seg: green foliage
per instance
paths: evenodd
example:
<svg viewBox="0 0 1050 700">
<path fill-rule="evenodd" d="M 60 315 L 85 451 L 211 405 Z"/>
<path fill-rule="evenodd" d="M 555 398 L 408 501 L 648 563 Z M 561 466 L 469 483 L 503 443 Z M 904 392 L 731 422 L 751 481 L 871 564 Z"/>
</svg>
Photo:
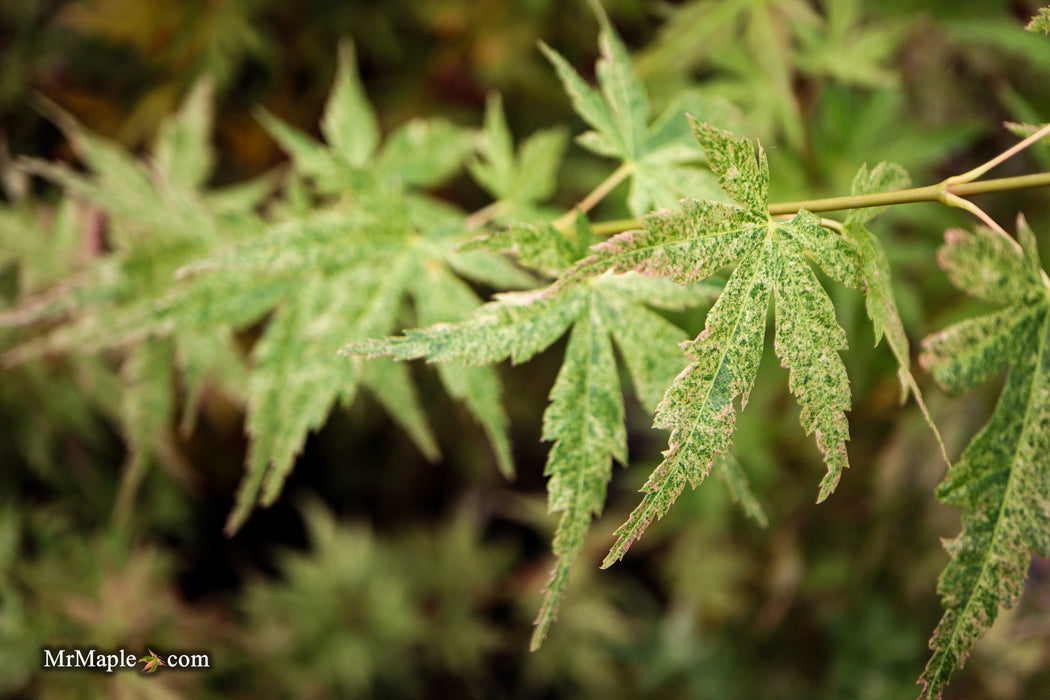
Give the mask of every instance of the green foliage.
<svg viewBox="0 0 1050 700">
<path fill-rule="evenodd" d="M 33 508 L 19 515 L 11 505 L 4 505 L 0 519 L 4 548 L 0 568 L 0 588 L 5 604 L 0 616 L 0 642 L 7 651 L 0 661 L 0 690 L 11 696 L 25 695 L 43 698 L 91 698 L 121 696 L 162 697 L 178 694 L 208 697 L 198 674 L 159 674 L 156 682 L 144 683 L 138 673 L 40 673 L 42 647 L 142 648 L 149 644 L 161 649 L 200 648 L 232 639 L 218 629 L 209 629 L 209 612 L 186 603 L 169 584 L 175 565 L 169 553 L 150 545 L 132 546 L 117 533 L 78 531 L 68 514 Z"/>
<path fill-rule="evenodd" d="M 646 497 L 620 530 L 604 567 L 619 559 L 655 518 L 662 517 L 688 482 L 694 488 L 709 474 L 714 459 L 729 452 L 735 423 L 735 399 L 747 403 L 764 344 L 765 319 L 771 300 L 775 300 L 777 356 L 790 371 L 789 385 L 802 406 L 801 421 L 807 433 L 813 433 L 829 467 L 817 501 L 830 495 L 848 461 L 844 445 L 849 435 L 845 415 L 850 398 L 845 369 L 837 353 L 846 347 L 845 337 L 834 318 L 834 309 L 806 260 L 812 257 L 828 274 L 852 286 L 862 286 L 858 253 L 804 211 L 785 223 L 770 217 L 767 210 L 768 167 L 763 151 L 714 127 L 693 121 L 694 129 L 723 188 L 736 204 L 707 201 L 685 201 L 682 211 L 647 216 L 644 232 L 626 232 L 597 247 L 598 253 L 579 264 L 568 278 L 614 271 L 634 270 L 694 283 L 739 260 L 716 304 L 709 313 L 704 331 L 685 348 L 690 365 L 670 386 L 656 411 L 655 426 L 671 430 L 669 450 L 645 486 Z"/>
<path fill-rule="evenodd" d="M 525 362 L 548 347 L 572 327 L 562 367 L 557 376 L 543 420 L 543 440 L 553 441 L 546 467 L 550 512 L 563 512 L 554 540 L 554 552 L 558 558 L 537 623 L 532 645 L 536 649 L 544 639 L 566 589 L 571 568 L 581 552 L 592 517 L 602 513 L 613 458 L 626 465 L 627 451 L 623 404 L 613 351 L 614 338 L 641 401 L 652 410 L 665 387 L 685 364 L 675 346 L 687 339 L 684 333 L 647 307 L 679 309 L 709 300 L 713 288 L 706 286 L 679 287 L 666 280 L 638 276 L 600 277 L 551 296 L 524 293 L 508 294 L 478 310 L 470 321 L 455 325 L 443 324 L 423 330 L 409 330 L 402 336 L 348 346 L 343 352 L 408 359 L 425 358 L 432 361 L 486 364 L 511 358 L 514 363 Z M 577 238 L 590 239 L 585 219 L 577 223 Z M 535 257 L 527 251 L 522 258 L 529 261 Z"/>
<path fill-rule="evenodd" d="M 310 502 L 304 510 L 311 546 L 308 552 L 283 552 L 279 560 L 281 581 L 255 580 L 247 589 L 243 604 L 248 621 L 244 643 L 249 653 L 273 660 L 251 684 L 262 694 L 273 694 L 274 687 L 306 695 L 330 690 L 353 697 L 404 695 L 427 670 L 454 677 L 477 673 L 486 653 L 490 653 L 496 640 L 483 612 L 507 566 L 506 552 L 500 547 L 482 543 L 474 521 L 464 517 L 456 518 L 434 531 L 413 530 L 393 541 L 385 541 L 363 524 L 341 524 L 317 502 Z M 479 572 L 469 587 L 461 585 L 463 571 Z M 418 578 L 406 574 L 419 565 L 429 574 Z"/>
<path fill-rule="evenodd" d="M 207 137 L 211 120 L 211 88 L 203 81 L 191 92 L 182 109 L 167 122 L 154 145 L 152 164 L 138 163 L 118 145 L 88 133 L 71 117 L 55 108 L 49 108 L 92 174 L 82 174 L 68 167 L 35 160 L 24 163 L 27 170 L 44 176 L 106 212 L 103 243 L 102 221 L 96 222 L 92 247 L 112 246 L 113 254 L 92 261 L 93 266 L 73 276 L 71 282 L 23 300 L 20 307 L 7 313 L 7 321 L 19 324 L 60 321 L 46 333 L 22 343 L 7 353 L 8 362 L 21 362 L 47 353 L 92 350 L 131 340 L 141 341 L 129 349 L 122 374 L 121 417 L 129 446 L 126 487 L 129 499 L 147 462 L 173 460 L 168 431 L 176 406 L 173 391 L 172 366 L 180 368 L 187 395 L 183 423 L 189 426 L 205 381 L 220 379 L 236 385 L 243 374 L 239 352 L 228 329 L 217 330 L 187 321 L 169 341 L 150 337 L 160 325 L 142 323 L 169 294 L 174 273 L 183 264 L 225 241 L 235 240 L 262 225 L 250 209 L 267 191 L 254 188 L 249 197 L 230 198 L 225 190 L 207 196 L 200 190 L 212 167 L 213 156 Z M 31 256 L 20 258 L 26 270 L 37 269 Z"/>
<path fill-rule="evenodd" d="M 763 137 L 783 136 L 789 144 L 799 148 L 805 138 L 805 106 L 793 83 L 803 78 L 820 83 L 830 80 L 872 88 L 893 86 L 898 77 L 887 67 L 907 28 L 903 23 L 868 16 L 860 0 L 812 3 L 789 0 L 776 0 L 757 4 L 744 1 L 686 4 L 668 18 L 657 39 L 641 53 L 638 64 L 642 74 L 679 89 L 689 71 L 710 71 L 714 75 L 704 88 L 709 94 L 723 96 L 742 108 Z"/>
<path fill-rule="evenodd" d="M 1038 9 L 1039 14 L 1033 18 L 1025 27 L 1028 31 L 1037 32 L 1041 31 L 1045 34 L 1050 34 L 1050 7 Z"/>
<path fill-rule="evenodd" d="M 531 26 L 547 5 L 496 2 L 470 14 L 499 14 L 500 33 L 474 32 L 452 5 L 395 4 L 448 43 L 411 90 L 391 89 L 375 48 L 393 25 L 371 20 L 348 42 L 319 70 L 299 70 L 301 89 L 269 92 L 252 128 L 273 142 L 252 147 L 222 88 L 267 82 L 247 69 L 273 52 L 263 23 L 281 15 L 270 0 L 239 0 L 201 9 L 163 1 L 154 14 L 121 0 L 70 4 L 59 22 L 139 56 L 160 45 L 156 85 L 107 131 L 130 143 L 155 130 L 151 144 L 135 151 L 88 130 L 91 100 L 43 104 L 80 163 L 0 159 L 0 341 L 4 484 L 20 505 L 0 508 L 0 634 L 4 691 L 57 698 L 73 692 L 68 678 L 37 675 L 36 648 L 56 644 L 158 648 L 219 643 L 231 651 L 212 680 L 151 666 L 159 680 L 93 678 L 84 696 L 422 695 L 624 697 L 878 697 L 906 692 L 924 638 L 914 610 L 928 595 L 944 524 L 925 498 L 949 453 L 975 435 L 936 493 L 941 503 L 962 508 L 962 527 L 939 585 L 945 611 L 933 637 L 922 697 L 936 698 L 998 615 L 1020 604 L 1032 555 L 1050 556 L 1046 500 L 1050 447 L 1050 288 L 1029 226 L 1019 219 L 1017 245 L 994 221 L 1012 212 L 977 208 L 970 194 L 1050 183 L 1048 174 L 974 183 L 985 167 L 913 190 L 901 161 L 920 181 L 973 155 L 971 141 L 1007 108 L 1019 135 L 1045 137 L 1045 45 L 990 8 L 931 8 L 921 21 L 904 15 L 909 3 L 775 1 L 676 4 L 656 34 L 630 3 L 591 4 L 599 28 L 595 86 L 579 71 L 574 20 L 512 71 L 519 81 L 498 94 L 472 72 L 515 45 L 534 43 Z M 272 530 L 295 542 L 297 517 L 281 505 L 244 527 L 256 506 L 277 503 L 296 464 L 347 519 L 315 501 L 303 508 L 307 542 L 229 591 L 238 613 L 201 617 L 205 604 L 182 598 L 181 547 L 218 540 L 222 561 L 242 561 L 241 544 Z M 950 229 L 938 258 L 953 285 L 983 303 L 951 312 L 975 316 L 925 340 L 919 363 L 950 394 L 964 393 L 1008 370 L 998 404 L 982 429 L 983 395 L 925 403 L 925 374 L 912 375 L 910 333 L 959 295 L 930 271 L 935 241 L 920 234 L 952 225 L 948 216 L 894 212 L 870 224 L 891 203 L 944 202 L 980 217 L 991 229 Z M 241 164 L 226 162 L 231 143 L 264 161 L 279 146 L 291 164 L 231 185 Z M 570 149 L 548 86 L 558 80 L 587 129 Z M 629 564 L 606 576 L 575 563 L 601 561 L 606 510 L 620 525 L 602 569 L 634 550 Z M 244 469 L 221 541 L 218 520 L 189 510 L 213 496 L 226 507 L 239 463 Z M 1002 104 L 963 105 L 962 77 L 992 79 Z M 534 426 L 545 452 L 546 508 L 533 489 L 529 435 Z M 824 462 L 816 509 L 796 514 L 813 470 Z M 326 80 L 336 74 L 322 109 L 308 118 L 312 80 Z M 772 652 L 804 615 L 807 643 Z M 650 45 L 633 57 L 609 17 Z M 472 481 L 515 473 L 519 483 L 481 490 Z M 714 471 L 728 487 L 682 495 Z M 20 62 L 0 87 L 5 104 L 23 75 Z M 535 545 L 535 532 L 553 536 L 553 564 Z M 897 386 L 923 413 L 893 410 Z M 525 620 L 538 607 L 530 648 L 523 662 Z M 38 202 L 31 174 L 57 187 Z M 732 501 L 760 527 L 737 528 Z M 166 113 L 184 91 L 182 106 L 153 129 L 150 115 Z M 32 7 L 17 15 L 21 27 L 43 21 Z M 316 469 L 318 456 L 335 453 L 339 469 Z M 848 193 L 844 198 L 783 203 L 774 200 Z M 452 462 L 478 467 L 464 486 Z M 1045 204 L 1024 204 L 1044 229 Z M 827 671 L 814 680 L 797 670 L 818 663 Z M 1048 33 L 1046 8 L 1027 27 Z M 382 432 L 388 416 L 409 440 Z M 1046 574 L 1032 566 L 1031 597 Z M 603 222 L 594 211 L 638 218 Z M 433 372 L 399 361 L 430 360 Z"/>
<path fill-rule="evenodd" d="M 477 159 L 468 164 L 471 175 L 495 201 L 491 206 L 499 212 L 497 219 L 511 222 L 539 218 L 545 213 L 537 205 L 551 197 L 555 190 L 557 171 L 564 153 L 566 137 L 562 129 L 554 128 L 536 133 L 525 140 L 515 153 L 502 102 L 498 94 L 489 99 L 485 113 L 484 128 L 480 135 Z"/>
<path fill-rule="evenodd" d="M 622 161 L 632 178 L 627 208 L 636 216 L 655 208 L 674 206 L 680 197 L 697 195 L 718 196 L 710 172 L 687 165 L 701 155 L 688 139 L 686 125 L 680 116 L 685 112 L 719 123 L 732 118 L 732 109 L 724 102 L 686 92 L 668 107 L 665 113 L 650 125 L 650 107 L 644 87 L 633 70 L 627 50 L 613 29 L 600 5 L 592 3 L 601 24 L 599 39 L 601 56 L 596 69 L 599 85 L 599 92 L 588 86 L 563 57 L 541 42 L 541 48 L 554 66 L 577 112 L 593 128 L 578 138 L 579 143 L 592 152 Z"/>
<path fill-rule="evenodd" d="M 968 391 L 1009 366 L 1006 383 L 991 419 L 974 438 L 936 493 L 944 503 L 964 508 L 962 534 L 945 545 L 953 558 L 938 582 L 946 610 L 929 644 L 934 652 L 922 677 L 925 697 L 939 697 L 953 670 L 962 666 L 978 637 L 994 622 L 1000 607 L 1014 607 L 1022 593 L 1031 551 L 1044 557 L 1050 555 L 1050 522 L 1044 498 L 1050 487 L 1050 283 L 1041 269 L 1034 235 L 1022 217 L 1017 220 L 1021 246 L 985 228 L 972 235 L 957 229 L 948 230 L 938 259 L 958 288 L 987 302 L 1006 305 L 1006 309 L 957 324 L 924 341 L 922 362 L 949 393 Z"/>
</svg>

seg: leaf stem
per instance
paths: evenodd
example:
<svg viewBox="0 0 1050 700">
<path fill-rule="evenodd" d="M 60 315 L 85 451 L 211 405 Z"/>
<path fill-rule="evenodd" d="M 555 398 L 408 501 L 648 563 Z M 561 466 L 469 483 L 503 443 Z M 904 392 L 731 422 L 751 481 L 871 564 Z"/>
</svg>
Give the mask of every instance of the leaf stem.
<svg viewBox="0 0 1050 700">
<path fill-rule="evenodd" d="M 592 232 L 595 236 L 605 236 L 629 230 L 642 228 L 643 224 L 641 220 L 637 219 L 620 219 L 593 223 L 591 226 Z"/>
<path fill-rule="evenodd" d="M 971 182 L 998 165 L 1044 137 L 1050 133 L 1050 124 L 1046 124 L 1040 129 L 1019 143 L 981 165 L 965 173 L 948 178 L 945 183 L 950 186 Z"/>
<path fill-rule="evenodd" d="M 468 231 L 472 231 L 488 223 L 502 214 L 506 208 L 504 200 L 498 200 L 492 202 L 484 207 L 466 217 L 463 222 L 464 230 Z"/>
<path fill-rule="evenodd" d="M 953 193 L 948 193 L 945 202 L 947 205 L 961 208 L 969 212 L 986 224 L 990 229 L 1007 240 L 1015 248 L 1017 252 L 1023 255 L 1023 251 L 1019 243 L 1015 240 L 990 216 L 974 203 Z"/>
<path fill-rule="evenodd" d="M 895 191 L 769 204 L 770 215 L 794 214 L 803 209 L 813 212 L 823 212 L 909 203 L 934 201 L 956 206 L 961 206 L 952 199 L 968 195 L 1046 186 L 1050 186 L 1050 172 L 972 182 L 964 182 L 951 177 L 936 185 Z"/>
<path fill-rule="evenodd" d="M 885 192 L 768 204 L 770 216 L 781 216 L 794 214 L 803 209 L 814 213 L 923 202 L 936 202 L 967 210 L 996 232 L 1010 240 L 1016 246 L 1016 241 L 984 211 L 965 198 L 970 195 L 1038 187 L 1050 186 L 1050 172 L 976 181 L 982 175 L 1035 142 L 1050 134 L 1049 123 L 1024 140 L 978 167 L 962 174 L 950 177 L 935 185 Z M 623 163 L 578 204 L 579 210 L 588 211 L 633 172 L 633 163 Z M 635 218 L 593 223 L 593 232 L 598 235 L 608 235 L 642 227 L 642 222 Z M 573 209 L 552 222 L 554 227 L 570 235 L 577 209 Z M 831 220 L 823 220 L 825 226 Z M 480 215 L 484 209 L 471 217 Z"/>
<path fill-rule="evenodd" d="M 633 163 L 626 162 L 622 164 L 597 186 L 575 206 L 553 222 L 553 226 L 563 232 L 570 233 L 574 224 L 578 211 L 587 212 L 591 209 L 632 173 L 634 169 Z"/>
</svg>

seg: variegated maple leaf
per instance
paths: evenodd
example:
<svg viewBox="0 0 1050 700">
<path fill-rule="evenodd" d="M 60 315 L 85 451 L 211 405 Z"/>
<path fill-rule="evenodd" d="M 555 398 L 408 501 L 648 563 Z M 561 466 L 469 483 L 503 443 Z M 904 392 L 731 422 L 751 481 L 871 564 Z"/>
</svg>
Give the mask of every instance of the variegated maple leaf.
<svg viewBox="0 0 1050 700">
<path fill-rule="evenodd" d="M 956 324 L 924 340 L 920 361 L 949 393 L 964 393 L 1009 367 L 1005 386 L 989 422 L 973 439 L 936 492 L 942 503 L 963 508 L 961 535 L 945 544 L 952 557 L 939 582 L 945 612 L 930 641 L 933 653 L 920 680 L 924 698 L 939 698 L 953 671 L 962 666 L 975 642 L 994 621 L 1000 607 L 1013 608 L 1022 594 L 1032 552 L 1050 557 L 1050 282 L 1041 269 L 1035 239 L 1023 218 L 1018 218 L 1019 245 L 983 227 L 972 234 L 957 229 L 949 230 L 938 259 L 956 286 L 983 301 L 1007 305 L 1003 309 Z"/>
<path fill-rule="evenodd" d="M 423 358 L 440 363 L 488 364 L 509 358 L 516 364 L 534 357 L 572 328 L 562 367 L 557 376 L 543 420 L 543 439 L 553 442 L 546 465 L 550 511 L 563 513 L 552 545 L 557 559 L 537 621 L 531 646 L 538 649 L 553 622 L 569 581 L 571 568 L 581 552 L 591 519 L 602 512 L 613 459 L 626 463 L 627 451 L 623 404 L 613 346 L 615 340 L 641 400 L 651 410 L 667 385 L 686 363 L 677 346 L 687 338 L 686 334 L 649 308 L 679 309 L 709 300 L 718 289 L 710 284 L 682 286 L 667 280 L 637 275 L 604 275 L 549 296 L 539 292 L 510 293 L 480 308 L 469 321 L 407 331 L 401 336 L 352 344 L 343 352 L 406 359 Z M 562 235 L 552 228 L 539 226 L 530 235 L 522 228 L 497 241 L 516 244 L 523 261 L 545 269 L 552 262 L 552 251 L 571 251 L 575 247 L 567 240 L 556 246 L 550 238 Z M 575 241 L 591 239 L 581 216 Z M 735 495 L 746 489 L 746 483 L 731 480 Z"/>
<path fill-rule="evenodd" d="M 595 254 L 579 263 L 554 286 L 557 290 L 606 271 L 636 271 L 685 283 L 699 281 L 731 265 L 736 265 L 719 299 L 709 313 L 703 333 L 684 346 L 690 363 L 675 379 L 657 408 L 653 426 L 672 431 L 665 458 L 644 486 L 645 498 L 617 532 L 618 538 L 602 566 L 618 561 L 654 519 L 662 517 L 687 483 L 696 487 L 708 474 L 716 457 L 728 453 L 735 428 L 736 400 L 746 405 L 764 345 L 766 317 L 772 302 L 776 320 L 774 346 L 783 366 L 789 370 L 789 386 L 801 406 L 801 424 L 814 435 L 829 470 L 820 487 L 818 503 L 832 492 L 848 462 L 845 443 L 850 435 L 845 413 L 850 407 L 850 386 L 839 352 L 847 347 L 845 334 L 836 321 L 833 305 L 811 266 L 811 260 L 830 276 L 853 287 L 865 288 L 862 260 L 855 245 L 822 226 L 817 216 L 803 210 L 788 221 L 768 214 L 768 167 L 764 152 L 747 141 L 694 119 L 692 126 L 723 189 L 734 203 L 686 199 L 680 210 L 659 212 L 644 218 L 644 230 L 624 232 L 597 246 Z"/>
</svg>

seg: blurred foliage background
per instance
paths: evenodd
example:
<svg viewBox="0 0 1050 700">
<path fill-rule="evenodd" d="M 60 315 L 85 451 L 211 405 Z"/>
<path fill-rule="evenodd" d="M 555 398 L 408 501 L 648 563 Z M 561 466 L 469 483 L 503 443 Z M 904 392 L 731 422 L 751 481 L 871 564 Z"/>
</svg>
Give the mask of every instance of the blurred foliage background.
<svg viewBox="0 0 1050 700">
<path fill-rule="evenodd" d="M 430 465 L 367 398 L 336 414 L 309 441 L 279 504 L 257 513 L 233 539 L 221 532 L 244 461 L 243 415 L 219 391 L 207 392 L 192 433 L 171 433 L 172 469 L 148 471 L 131 518 L 119 525 L 111 519 L 126 453 L 116 417 L 120 400 L 114 357 L 36 362 L 0 371 L 0 690 L 11 697 L 582 698 L 911 698 L 940 609 L 934 584 L 947 559 L 939 540 L 958 531 L 958 515 L 932 499 L 945 465 L 914 404 L 899 408 L 894 362 L 884 347 L 873 349 L 859 294 L 832 287 L 852 348 L 845 356 L 853 384 L 851 469 L 830 501 L 812 506 L 821 459 L 801 432 L 776 359 L 770 352 L 737 433 L 737 452 L 770 519 L 766 530 L 745 519 L 720 487 L 692 491 L 611 571 L 596 566 L 665 443 L 637 403 L 628 415 L 632 465 L 614 476 L 610 499 L 553 633 L 540 653 L 525 650 L 551 559 L 548 546 L 555 519 L 545 512 L 540 420 L 564 344 L 524 367 L 502 367 L 519 477 L 503 481 L 473 420 L 440 390 L 430 368 L 413 366 L 445 458 Z M 597 53 L 595 18 L 584 2 L 477 0 L 363 2 L 248 0 L 21 0 L 0 3 L 0 93 L 5 199 L 0 216 L 0 308 L 58 281 L 92 249 L 84 241 L 95 211 L 67 203 L 57 206 L 54 190 L 8 166 L 13 156 L 74 160 L 60 132 L 38 112 L 39 94 L 59 104 L 93 130 L 140 152 L 199 76 L 214 76 L 217 100 L 215 186 L 240 182 L 280 165 L 284 156 L 254 118 L 259 106 L 313 134 L 335 70 L 338 40 L 353 38 L 365 84 L 386 131 L 414 116 L 443 115 L 464 126 L 479 126 L 487 94 L 499 90 L 516 136 L 561 123 L 582 127 L 534 42 L 542 38 L 588 76 Z M 1050 44 L 1019 29 L 1040 7 L 1036 2 L 729 0 L 673 3 L 609 0 L 603 4 L 632 49 L 658 110 L 678 91 L 692 86 L 733 100 L 770 154 L 775 201 L 843 194 L 860 164 L 895 159 L 924 185 L 974 166 L 1013 142 L 1002 121 L 1047 121 Z M 950 698 L 1050 698 L 1050 562 L 1036 558 L 1022 605 L 999 620 L 949 689 Z M 973 224 L 961 212 L 910 204 L 880 219 L 904 320 L 913 340 L 975 310 L 934 267 L 934 252 L 946 226 Z M 209 650 L 214 668 L 205 673 L 39 673 L 42 645 Z M 961 398 L 946 398 L 919 375 L 953 458 L 990 412 L 996 387 Z M 608 174 L 608 164 L 574 147 L 561 174 L 557 203 L 567 208 Z M 1006 227 L 1023 210 L 1039 234 L 1050 229 L 1045 191 L 991 196 L 978 202 Z M 486 204 L 484 194 L 463 177 L 440 194 L 469 210 Z M 1050 166 L 1045 148 L 1003 165 L 1003 176 Z M 596 209 L 595 220 L 624 216 L 625 187 Z M 702 312 L 675 317 L 692 334 L 702 327 Z M 0 350 L 15 344 L 19 330 L 2 328 Z"/>
</svg>

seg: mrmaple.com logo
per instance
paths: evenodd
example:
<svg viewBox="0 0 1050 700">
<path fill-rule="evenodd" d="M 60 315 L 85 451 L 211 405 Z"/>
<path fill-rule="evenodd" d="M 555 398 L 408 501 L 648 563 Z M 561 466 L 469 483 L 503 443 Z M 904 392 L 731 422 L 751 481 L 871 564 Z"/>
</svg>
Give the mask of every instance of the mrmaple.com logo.
<svg viewBox="0 0 1050 700">
<path fill-rule="evenodd" d="M 203 670 L 211 668 L 210 653 L 198 653 L 176 652 L 164 655 L 155 653 L 151 648 L 145 654 L 126 649 L 105 652 L 92 648 L 73 648 L 55 649 L 43 648 L 43 670 L 95 670 L 110 673 L 116 670 L 131 670 L 142 664 L 142 673 L 153 673 L 160 668 Z"/>
</svg>

